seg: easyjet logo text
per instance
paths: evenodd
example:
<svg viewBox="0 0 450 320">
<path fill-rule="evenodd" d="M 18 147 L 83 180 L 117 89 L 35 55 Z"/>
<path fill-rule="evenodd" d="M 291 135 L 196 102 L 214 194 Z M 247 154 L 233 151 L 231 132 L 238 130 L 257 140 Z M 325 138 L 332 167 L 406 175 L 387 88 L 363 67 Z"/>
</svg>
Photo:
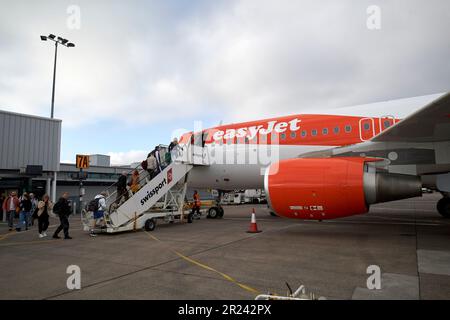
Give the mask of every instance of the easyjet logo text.
<svg viewBox="0 0 450 320">
<path fill-rule="evenodd" d="M 280 134 L 288 130 L 288 126 L 290 131 L 296 131 L 300 129 L 299 123 L 302 121 L 296 118 L 290 121 L 286 122 L 279 122 L 275 120 L 267 122 L 267 126 L 261 125 L 254 126 L 248 127 L 244 127 L 236 129 L 226 129 L 225 131 L 221 130 L 214 132 L 213 137 L 215 141 L 223 139 L 228 139 L 248 137 L 250 140 L 254 138 L 259 134 L 266 135 L 270 134 L 273 132 Z"/>
</svg>

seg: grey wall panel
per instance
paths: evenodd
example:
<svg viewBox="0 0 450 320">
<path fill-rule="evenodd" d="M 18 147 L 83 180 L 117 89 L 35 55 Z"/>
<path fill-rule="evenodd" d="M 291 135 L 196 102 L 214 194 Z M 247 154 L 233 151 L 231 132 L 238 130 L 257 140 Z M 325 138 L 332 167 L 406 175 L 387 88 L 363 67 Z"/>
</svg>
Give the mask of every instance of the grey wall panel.
<svg viewBox="0 0 450 320">
<path fill-rule="evenodd" d="M 24 168 L 28 165 L 42 165 L 45 171 L 58 171 L 60 158 L 61 126 L 61 121 L 59 120 L 26 115 L 3 111 L 0 110 L 0 170 L 17 170 Z"/>
</svg>

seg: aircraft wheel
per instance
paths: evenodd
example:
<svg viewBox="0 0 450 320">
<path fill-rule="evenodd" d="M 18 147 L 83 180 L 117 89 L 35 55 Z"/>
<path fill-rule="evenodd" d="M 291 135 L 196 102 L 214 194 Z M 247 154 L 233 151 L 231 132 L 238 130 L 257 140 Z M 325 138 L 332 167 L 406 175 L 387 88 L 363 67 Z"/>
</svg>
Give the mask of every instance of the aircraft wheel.
<svg viewBox="0 0 450 320">
<path fill-rule="evenodd" d="M 218 215 L 221 219 L 224 215 L 224 209 L 221 207 L 217 208 L 219 209 L 219 213 Z"/>
<path fill-rule="evenodd" d="M 437 209 L 440 214 L 445 218 L 450 218 L 450 197 L 444 197 L 440 199 L 437 204 Z"/>
<path fill-rule="evenodd" d="M 208 216 L 209 218 L 213 218 L 214 219 L 218 217 L 219 213 L 219 209 L 216 207 L 211 207 L 208 211 Z"/>
<path fill-rule="evenodd" d="M 187 222 L 190 223 L 194 222 L 193 221 L 193 215 L 194 214 L 190 213 L 187 218 Z"/>
<path fill-rule="evenodd" d="M 156 220 L 152 218 L 153 219 L 148 219 L 145 223 L 145 230 L 148 231 L 153 231 L 156 227 Z"/>
</svg>

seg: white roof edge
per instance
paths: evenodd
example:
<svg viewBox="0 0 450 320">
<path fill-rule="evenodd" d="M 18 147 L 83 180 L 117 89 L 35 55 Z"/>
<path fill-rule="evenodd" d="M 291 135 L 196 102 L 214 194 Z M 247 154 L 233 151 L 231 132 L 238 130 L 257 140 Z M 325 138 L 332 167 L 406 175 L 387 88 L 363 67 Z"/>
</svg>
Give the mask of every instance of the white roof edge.
<svg viewBox="0 0 450 320">
<path fill-rule="evenodd" d="M 0 108 L 0 113 L 14 115 L 24 117 L 37 119 L 44 120 L 59 122 L 63 122 L 62 121 L 61 119 L 50 118 L 41 116 L 27 114 L 14 112 L 10 111 L 2 110 Z"/>
</svg>

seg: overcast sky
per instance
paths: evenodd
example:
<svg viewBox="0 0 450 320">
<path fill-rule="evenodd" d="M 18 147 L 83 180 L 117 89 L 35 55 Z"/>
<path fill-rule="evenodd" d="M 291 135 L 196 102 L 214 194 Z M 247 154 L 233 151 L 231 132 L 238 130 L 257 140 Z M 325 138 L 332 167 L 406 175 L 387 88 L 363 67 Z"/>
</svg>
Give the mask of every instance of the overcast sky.
<svg viewBox="0 0 450 320">
<path fill-rule="evenodd" d="M 273 0 L 137 1 L 61 0 L 43 1 L 0 0 L 0 109 L 46 116 L 50 113 L 51 90 L 54 46 L 49 42 L 40 42 L 39 35 L 53 33 L 75 42 L 76 48 L 59 48 L 58 53 L 55 117 L 63 120 L 62 160 L 74 161 L 75 153 L 111 153 L 114 164 L 141 160 L 156 144 L 169 142 L 172 132 L 177 129 L 192 129 L 195 121 L 202 121 L 205 127 L 231 122 L 344 106 L 450 91 L 450 4 L 449 0 L 415 1 L 387 1 L 343 0 L 317 1 Z M 381 11 L 381 28 L 373 31 L 367 28 L 367 7 L 377 5 Z M 80 28 L 70 29 L 73 16 L 66 11 L 71 4 L 80 8 Z"/>
</svg>

